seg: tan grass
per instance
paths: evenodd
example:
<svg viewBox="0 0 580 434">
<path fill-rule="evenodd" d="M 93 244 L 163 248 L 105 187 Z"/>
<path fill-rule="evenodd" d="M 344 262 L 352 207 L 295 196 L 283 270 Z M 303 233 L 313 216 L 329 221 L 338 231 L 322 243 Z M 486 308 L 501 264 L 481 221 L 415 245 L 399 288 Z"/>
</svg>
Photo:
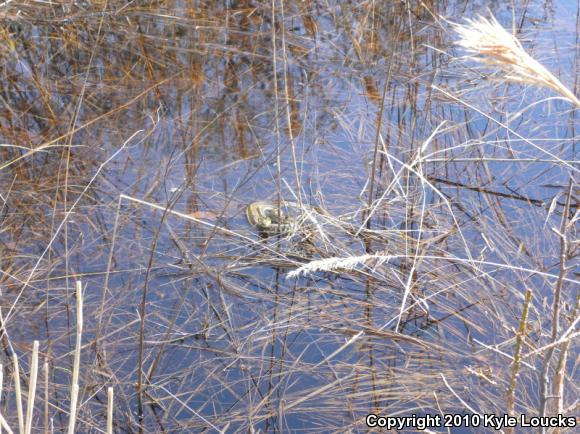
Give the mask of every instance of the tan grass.
<svg viewBox="0 0 580 434">
<path fill-rule="evenodd" d="M 108 399 L 107 406 L 107 434 L 113 434 L 113 412 L 114 394 L 113 387 L 108 387 L 107 390 L 107 395 Z"/>
<path fill-rule="evenodd" d="M 22 402 L 23 403 L 20 379 L 18 358 L 15 353 L 13 356 L 15 394 L 19 428 L 18 432 L 23 433 L 30 434 L 32 430 L 34 403 L 36 395 L 38 368 L 39 341 L 34 341 L 31 359 L 31 366 L 26 414 L 26 419 L 24 419 Z M 71 404 L 68 428 L 68 433 L 74 433 L 78 410 L 80 363 L 80 357 L 82 344 L 83 322 L 83 302 L 82 285 L 81 281 L 76 281 L 77 309 L 77 318 L 76 345 L 72 379 L 71 383 L 70 398 Z M 45 384 L 45 425 L 48 426 L 48 362 L 44 362 Z M 113 392 L 111 386 L 108 389 L 108 409 L 107 432 L 112 432 L 112 404 Z M 9 433 L 13 432 L 4 418 L 0 415 L 0 429 L 3 428 Z M 0 368 L 0 394 L 1 394 L 3 381 Z"/>
<path fill-rule="evenodd" d="M 0 426 L 4 428 L 9 434 L 13 434 L 13 432 L 12 430 L 6 421 L 4 417 L 0 413 Z"/>
<path fill-rule="evenodd" d="M 4 378 L 3 377 L 3 366 L 0 362 L 0 401 L 2 397 L 3 385 Z M 1 431 L 2 425 L 0 422 L 0 434 L 1 434 L 2 430 Z"/>
<path fill-rule="evenodd" d="M 33 344 L 33 351 L 31 359 L 31 367 L 29 383 L 29 387 L 26 416 L 25 433 L 30 434 L 32 430 L 33 413 L 34 407 L 34 402 L 36 395 L 36 391 L 38 368 L 38 364 L 39 342 L 35 340 Z"/>
<path fill-rule="evenodd" d="M 505 30 L 493 16 L 489 19 L 481 16 L 475 19 L 468 19 L 466 24 L 452 24 L 460 39 L 455 43 L 466 49 L 472 58 L 489 66 L 496 67 L 504 71 L 506 79 L 517 83 L 528 84 L 553 90 L 578 107 L 580 107 L 580 101 L 564 84 L 539 62 L 526 52 L 519 40 L 514 36 Z"/>
<path fill-rule="evenodd" d="M 24 416 L 22 402 L 22 396 L 20 378 L 18 357 L 17 354 L 13 354 L 14 383 L 15 385 L 15 395 L 17 411 L 19 430 L 20 433 L 24 433 Z"/>
<path fill-rule="evenodd" d="M 77 280 L 76 283 L 77 318 L 76 339 L 76 346 L 73 370 L 73 376 L 71 386 L 71 404 L 69 421 L 68 432 L 69 434 L 73 434 L 76 421 L 78 396 L 79 392 L 80 355 L 82 344 L 83 320 L 83 305 L 82 282 Z"/>
</svg>

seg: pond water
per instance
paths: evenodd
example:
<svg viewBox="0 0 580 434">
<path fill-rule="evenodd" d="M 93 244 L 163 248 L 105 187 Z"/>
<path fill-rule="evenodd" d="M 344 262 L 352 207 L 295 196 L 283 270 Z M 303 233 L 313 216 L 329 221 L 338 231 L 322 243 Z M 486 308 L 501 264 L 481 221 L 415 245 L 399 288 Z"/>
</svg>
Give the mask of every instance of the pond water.
<svg viewBox="0 0 580 434">
<path fill-rule="evenodd" d="M 541 405 L 540 378 L 547 350 L 533 352 L 552 342 L 554 294 L 560 286 L 560 332 L 572 326 L 578 314 L 577 226 L 572 218 L 578 209 L 578 126 L 573 106 L 550 90 L 507 81 L 502 73 L 464 57 L 451 23 L 491 13 L 521 40 L 525 48 L 573 91 L 578 87 L 578 4 L 574 2 L 417 1 L 395 2 L 262 1 L 154 2 L 3 3 L 0 7 L 1 82 L 0 95 L 0 276 L 4 386 L 0 410 L 12 428 L 18 426 L 11 356 L 17 353 L 27 382 L 32 341 L 39 340 L 41 360 L 49 363 L 48 381 L 39 385 L 33 422 L 35 429 L 67 430 L 76 327 L 75 280 L 84 283 L 84 319 L 77 432 L 106 432 L 106 387 L 115 389 L 114 432 L 366 432 L 365 416 L 372 412 L 384 415 L 506 414 L 511 391 L 515 397 L 514 414 L 538 415 Z M 263 238 L 246 220 L 245 209 L 250 202 L 295 201 L 311 213 L 300 231 Z M 577 339 L 554 353 L 566 367 L 562 413 L 575 416 Z M 514 368 L 517 335 L 527 290 L 532 291 L 520 368 Z M 323 269 L 291 278 L 288 273 L 316 260 Z M 570 242 L 563 259 L 559 234 L 564 217 Z M 456 427 L 451 432 L 482 432 L 482 428 Z M 352 261 L 330 270 L 338 257 Z"/>
</svg>

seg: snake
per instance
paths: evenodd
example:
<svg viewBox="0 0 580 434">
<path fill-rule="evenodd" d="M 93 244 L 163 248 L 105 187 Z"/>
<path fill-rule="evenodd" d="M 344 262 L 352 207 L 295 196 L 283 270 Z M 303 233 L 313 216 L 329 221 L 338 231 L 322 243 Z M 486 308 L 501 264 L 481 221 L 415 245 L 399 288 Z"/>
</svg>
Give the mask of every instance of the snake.
<svg viewBox="0 0 580 434">
<path fill-rule="evenodd" d="M 280 212 L 276 204 L 261 201 L 257 201 L 249 204 L 246 208 L 246 217 L 249 223 L 261 233 L 270 234 L 279 234 L 289 232 L 295 224 L 295 219 L 286 214 L 283 210 L 284 206 L 281 206 Z M 285 207 L 290 204 L 285 203 Z"/>
<path fill-rule="evenodd" d="M 307 208 L 319 214 L 326 215 L 326 212 L 320 208 L 315 206 L 305 205 L 301 207 L 298 203 L 285 201 L 281 202 L 280 204 L 261 201 L 257 201 L 249 204 L 246 208 L 246 217 L 250 225 L 256 228 L 262 234 L 272 235 L 275 234 L 282 234 L 290 232 L 299 225 L 296 218 L 288 214 L 286 210 L 293 208 L 301 212 L 301 209 Z"/>
</svg>

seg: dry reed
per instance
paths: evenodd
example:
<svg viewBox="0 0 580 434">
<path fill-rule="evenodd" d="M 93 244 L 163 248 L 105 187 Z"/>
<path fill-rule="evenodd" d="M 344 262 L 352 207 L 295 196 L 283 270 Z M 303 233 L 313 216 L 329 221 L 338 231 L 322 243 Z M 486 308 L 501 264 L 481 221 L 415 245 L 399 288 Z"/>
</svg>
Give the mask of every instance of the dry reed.
<svg viewBox="0 0 580 434">
<path fill-rule="evenodd" d="M 13 434 L 13 432 L 12 430 L 5 419 L 0 412 L 0 426 L 5 429 L 8 434 Z"/>
<path fill-rule="evenodd" d="M 511 416 L 515 416 L 514 412 L 517 382 L 522 360 L 522 346 L 524 342 L 526 332 L 527 318 L 529 310 L 529 306 L 532 298 L 532 291 L 528 289 L 526 292 L 525 299 L 523 306 L 519 327 L 516 336 L 516 342 L 514 350 L 514 360 L 512 370 L 510 385 L 507 394 L 507 400 L 506 404 L 507 414 Z M 513 429 L 508 429 L 508 433 L 513 432 Z"/>
<path fill-rule="evenodd" d="M 35 340 L 33 344 L 33 350 L 31 358 L 31 366 L 29 382 L 29 386 L 27 404 L 26 418 L 25 425 L 25 434 L 30 434 L 32 430 L 32 423 L 33 417 L 34 403 L 36 396 L 36 391 L 38 372 L 38 364 L 39 342 Z"/>
<path fill-rule="evenodd" d="M 70 412 L 68 430 L 68 434 L 74 434 L 77 412 L 77 405 L 79 390 L 80 357 L 81 355 L 82 340 L 83 324 L 83 299 L 82 282 L 79 280 L 76 281 L 76 310 L 77 314 L 76 329 L 76 346 L 74 359 L 73 372 L 71 384 L 71 397 Z"/>
<path fill-rule="evenodd" d="M 550 89 L 558 93 L 580 109 L 580 101 L 577 96 L 545 67 L 533 57 L 527 53 L 518 39 L 513 35 L 507 32 L 501 24 L 494 17 L 486 18 L 481 16 L 475 19 L 467 19 L 467 24 L 454 24 L 454 28 L 460 39 L 455 43 L 466 49 L 471 55 L 470 57 L 487 65 L 499 68 L 505 72 L 503 78 L 517 83 L 533 85 Z"/>
<path fill-rule="evenodd" d="M 10 333 L 18 347 L 45 334 L 44 432 L 125 431 L 148 433 L 165 431 L 282 432 L 301 427 L 327 432 L 365 431 L 364 416 L 369 410 L 403 416 L 412 412 L 537 413 L 537 376 L 545 354 L 552 348 L 559 361 L 546 368 L 559 397 L 554 407 L 567 412 L 578 392 L 569 376 L 578 315 L 563 309 L 557 341 L 548 336 L 552 307 L 541 303 L 561 283 L 562 306 L 568 306 L 577 277 L 560 273 L 547 264 L 569 265 L 554 250 L 553 234 L 546 230 L 563 209 L 559 187 L 574 163 L 567 152 L 574 135 L 550 137 L 539 127 L 560 121 L 558 112 L 501 123 L 491 117 L 520 105 L 520 86 L 511 86 L 499 101 L 474 90 L 498 111 L 481 110 L 464 97 L 464 67 L 426 45 L 449 46 L 448 33 L 437 13 L 453 17 L 453 0 L 428 11 L 429 2 L 346 2 L 327 15 L 323 2 L 254 1 L 251 8 L 218 3 L 193 7 L 173 2 L 138 7 L 115 1 L 85 5 L 82 12 L 54 3 L 27 3 L 17 0 L 6 5 L 15 18 L 0 34 L 2 79 L 0 126 L 1 296 L 12 306 L 1 331 L 30 320 L 30 331 Z M 510 81 L 548 88 L 576 104 L 577 99 L 493 20 L 475 19 L 459 30 L 472 57 L 503 72 Z M 243 218 L 243 207 L 251 201 L 285 199 L 322 207 L 329 215 L 301 219 L 294 232 L 262 238 Z M 2 395 L 7 409 L 0 425 L 25 427 L 17 357 L 14 374 Z M 91 290 L 84 299 L 77 281 L 76 329 L 69 281 L 87 277 Z M 544 185 L 557 192 L 546 212 Z M 126 140 L 131 131 L 150 131 L 144 140 Z M 43 419 L 36 413 L 32 430 L 39 431 Z M 72 370 L 58 365 L 73 355 Z M 528 287 L 533 300 L 523 300 Z"/>
<path fill-rule="evenodd" d="M 113 418 L 114 398 L 114 390 L 112 387 L 108 387 L 107 390 L 107 434 L 113 434 Z"/>
<path fill-rule="evenodd" d="M 45 383 L 44 384 L 44 429 L 45 434 L 48 434 L 49 430 L 49 372 L 49 364 L 47 360 L 45 360 L 43 367 Z"/>
<path fill-rule="evenodd" d="M 19 433 L 23 434 L 25 426 L 24 421 L 24 415 L 23 411 L 21 386 L 20 377 L 18 357 L 17 354 L 13 354 L 12 361 L 13 359 L 13 367 L 15 390 L 15 394 L 17 413 L 18 419 Z"/>
<path fill-rule="evenodd" d="M 4 376 L 3 378 L 4 373 L 3 368 L 3 364 L 0 363 L 0 402 L 1 402 L 3 390 Z M 0 422 L 0 434 L 2 433 L 2 426 Z"/>
</svg>

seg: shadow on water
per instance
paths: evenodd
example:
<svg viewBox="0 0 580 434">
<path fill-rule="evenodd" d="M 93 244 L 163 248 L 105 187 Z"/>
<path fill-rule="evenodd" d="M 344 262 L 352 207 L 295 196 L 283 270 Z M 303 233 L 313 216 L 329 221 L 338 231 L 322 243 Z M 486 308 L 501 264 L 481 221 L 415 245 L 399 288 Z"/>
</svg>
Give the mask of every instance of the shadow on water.
<svg viewBox="0 0 580 434">
<path fill-rule="evenodd" d="M 363 432 L 368 412 L 391 415 L 507 412 L 510 391 L 515 393 L 515 414 L 538 415 L 542 399 L 538 387 L 546 350 L 533 352 L 551 342 L 552 308 L 556 284 L 563 285 L 561 331 L 577 320 L 578 268 L 573 244 L 563 257 L 558 232 L 566 207 L 571 220 L 577 209 L 577 137 L 575 111 L 546 91 L 514 84 L 460 56 L 450 24 L 488 9 L 508 28 L 513 25 L 524 46 L 568 84 L 577 77 L 577 7 L 568 3 L 515 2 L 513 10 L 499 2 L 427 1 L 388 2 L 256 1 L 192 2 L 169 1 L 23 2 L 17 0 L 0 6 L 0 143 L 0 280 L 4 386 L 0 411 L 12 427 L 18 426 L 11 354 L 20 356 L 23 383 L 28 387 L 32 341 L 40 340 L 40 358 L 50 369 L 37 388 L 33 427 L 67 430 L 76 327 L 75 280 L 84 284 L 84 320 L 77 433 L 105 430 L 108 386 L 115 390 L 114 432 L 286 431 Z M 251 201 L 298 202 L 303 226 L 293 232 L 262 237 L 246 222 L 245 209 Z M 578 395 L 573 376 L 577 347 L 572 340 L 565 366 L 565 414 L 574 415 Z M 526 321 L 521 370 L 513 367 L 526 290 L 533 294 Z M 292 278 L 288 273 L 315 260 L 324 268 Z M 569 267 L 566 280 L 557 279 L 563 266 Z M 451 432 L 483 432 L 465 427 Z"/>
</svg>

